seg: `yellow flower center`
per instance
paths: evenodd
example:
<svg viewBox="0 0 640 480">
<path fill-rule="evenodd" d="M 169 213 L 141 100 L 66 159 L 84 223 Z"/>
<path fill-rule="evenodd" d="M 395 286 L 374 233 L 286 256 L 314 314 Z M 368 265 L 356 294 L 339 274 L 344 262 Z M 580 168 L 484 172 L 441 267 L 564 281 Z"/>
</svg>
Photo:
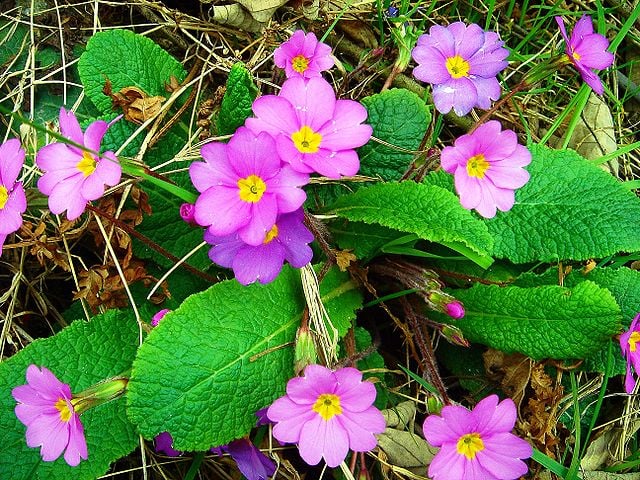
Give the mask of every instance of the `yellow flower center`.
<svg viewBox="0 0 640 480">
<path fill-rule="evenodd" d="M 573 51 L 572 51 L 571 55 L 570 60 L 580 61 L 581 57 L 577 52 Z"/>
<path fill-rule="evenodd" d="M 447 58 L 446 63 L 446 67 L 451 76 L 456 79 L 469 76 L 470 64 L 460 56 L 457 55 L 452 57 Z"/>
<path fill-rule="evenodd" d="M 239 191 L 240 200 L 250 203 L 255 203 L 259 202 L 267 187 L 264 181 L 258 176 L 252 174 L 245 178 L 238 180 L 237 184 Z"/>
<path fill-rule="evenodd" d="M 319 414 L 323 419 L 327 421 L 336 415 L 340 415 L 342 413 L 342 409 L 340 405 L 340 400 L 338 396 L 333 394 L 321 394 L 317 400 L 312 408 L 312 410 Z"/>
<path fill-rule="evenodd" d="M 290 136 L 296 148 L 302 153 L 316 153 L 318 150 L 322 140 L 322 137 L 319 133 L 315 132 L 309 127 L 305 125 L 299 131 L 295 132 Z"/>
<path fill-rule="evenodd" d="M 60 413 L 60 417 L 62 421 L 67 422 L 71 419 L 72 412 L 69 408 L 67 401 L 63 398 L 59 398 L 55 403 L 55 407 Z"/>
<path fill-rule="evenodd" d="M 303 73 L 307 70 L 309 63 L 309 59 L 305 57 L 302 55 L 296 55 L 292 60 L 292 68 L 297 72 L 302 74 Z"/>
<path fill-rule="evenodd" d="M 473 460 L 477 452 L 481 451 L 485 448 L 482 439 L 478 433 L 464 434 L 458 441 L 456 447 L 457 452 L 461 455 L 466 456 L 469 460 Z"/>
<path fill-rule="evenodd" d="M 634 331 L 630 336 L 628 340 L 628 344 L 631 352 L 635 352 L 637 348 L 637 344 L 640 340 L 640 332 Z"/>
<path fill-rule="evenodd" d="M 89 152 L 83 152 L 83 156 L 81 161 L 77 163 L 76 167 L 86 178 L 90 175 L 95 171 L 96 167 L 96 162 L 93 156 Z"/>
<path fill-rule="evenodd" d="M 265 245 L 269 243 L 277 237 L 279 232 L 278 229 L 277 225 L 274 224 L 274 225 L 269 232 L 268 231 L 263 242 Z"/>
<path fill-rule="evenodd" d="M 9 195 L 7 190 L 5 186 L 0 185 L 0 210 L 4 208 L 8 200 Z"/>
<path fill-rule="evenodd" d="M 468 175 L 472 177 L 476 177 L 481 179 L 484 178 L 486 172 L 489 168 L 490 165 L 485 158 L 483 154 L 477 154 L 468 159 L 467 163 L 466 168 Z"/>
</svg>

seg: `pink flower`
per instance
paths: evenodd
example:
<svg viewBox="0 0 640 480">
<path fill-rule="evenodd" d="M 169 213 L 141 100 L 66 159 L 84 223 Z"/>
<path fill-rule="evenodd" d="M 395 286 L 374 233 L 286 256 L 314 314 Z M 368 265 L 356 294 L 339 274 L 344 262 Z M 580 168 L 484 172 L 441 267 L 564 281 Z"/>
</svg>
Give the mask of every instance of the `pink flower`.
<svg viewBox="0 0 640 480">
<path fill-rule="evenodd" d="M 291 379 L 286 386 L 286 395 L 274 401 L 267 413 L 270 420 L 277 422 L 273 429 L 273 436 L 282 443 L 298 443 L 300 455 L 304 461 L 311 465 L 317 465 L 323 457 L 328 466 L 333 468 L 341 464 L 350 450 L 364 452 L 372 449 L 378 444 L 374 434 L 383 432 L 385 428 L 385 421 L 380 411 L 373 405 L 376 395 L 374 384 L 362 380 L 362 373 L 354 368 L 342 368 L 334 372 L 320 365 L 308 365 L 304 372 L 304 376 Z"/>
<path fill-rule="evenodd" d="M 201 153 L 206 162 L 195 162 L 191 164 L 189 171 L 194 186 L 201 194 L 196 201 L 194 218 L 200 225 L 208 227 L 209 234 L 215 236 L 225 236 L 237 233 L 240 239 L 247 244 L 257 246 L 263 244 L 266 236 L 274 227 L 278 214 L 291 212 L 301 207 L 306 198 L 306 193 L 299 187 L 308 183 L 308 175 L 294 171 L 290 166 L 283 163 L 277 154 L 273 138 L 267 133 L 254 134 L 246 128 L 240 126 L 228 144 L 213 142 L 202 146 Z"/>
<path fill-rule="evenodd" d="M 150 323 L 152 327 L 156 327 L 164 317 L 167 313 L 171 312 L 171 310 L 169 309 L 162 309 L 154 314 Z"/>
<path fill-rule="evenodd" d="M 475 106 L 484 109 L 490 109 L 491 101 L 499 99 L 501 91 L 496 75 L 508 65 L 506 59 L 509 53 L 495 32 L 485 32 L 476 24 L 466 25 L 461 22 L 456 22 L 446 27 L 435 25 L 431 27 L 428 34 L 419 36 L 416 47 L 412 51 L 413 59 L 419 64 L 412 72 L 417 79 L 433 85 L 433 101 L 437 110 L 442 113 L 447 113 L 453 108 L 458 116 L 466 115 Z"/>
<path fill-rule="evenodd" d="M 478 127 L 473 133 L 464 135 L 455 140 L 455 147 L 444 147 L 441 156 L 441 165 L 446 172 L 454 174 L 456 191 L 458 192 L 462 206 L 467 209 L 476 209 L 479 214 L 489 219 L 496 215 L 496 210 L 509 211 L 515 203 L 514 190 L 526 184 L 529 179 L 529 173 L 522 168 L 531 162 L 531 153 L 524 147 L 519 145 L 516 134 L 510 130 L 501 131 L 501 126 L 498 121 L 492 120 Z"/>
<path fill-rule="evenodd" d="M 247 438 L 242 438 L 233 441 L 226 445 L 219 447 L 211 448 L 212 452 L 220 456 L 226 450 L 236 463 L 240 471 L 247 480 L 266 480 L 275 473 L 276 467 L 274 463 Z"/>
<path fill-rule="evenodd" d="M 566 44 L 565 52 L 569 61 L 574 65 L 581 75 L 584 81 L 598 94 L 602 94 L 604 90 L 602 83 L 598 75 L 594 73 L 593 69 L 603 70 L 613 64 L 614 57 L 611 52 L 606 51 L 609 45 L 608 40 L 602 35 L 597 33 L 593 33 L 593 27 L 591 18 L 587 15 L 583 15 L 576 25 L 569 39 L 562 17 L 558 16 L 554 17 L 559 27 Z"/>
<path fill-rule="evenodd" d="M 305 34 L 302 30 L 296 30 L 290 39 L 279 46 L 274 53 L 274 63 L 279 67 L 285 69 L 285 73 L 287 78 L 297 77 L 308 78 L 321 76 L 322 71 L 328 70 L 334 66 L 334 60 L 331 54 L 331 47 L 324 43 L 318 41 L 314 33 Z"/>
<path fill-rule="evenodd" d="M 20 145 L 20 141 L 16 139 L 11 139 L 0 145 L 0 256 L 2 253 L 2 247 L 8 235 L 18 230 L 21 226 L 23 222 L 22 215 L 26 210 L 27 203 L 24 189 L 21 182 L 16 181 L 24 163 L 25 153 Z"/>
<path fill-rule="evenodd" d="M 439 415 L 431 415 L 426 418 L 423 427 L 423 432 L 427 441 L 433 446 L 441 448 L 432 460 L 428 470 L 428 476 L 434 480 L 463 479 L 468 480 L 512 480 L 526 474 L 528 470 L 527 465 L 522 460 L 530 457 L 533 453 L 532 448 L 527 442 L 511 433 L 517 417 L 516 407 L 512 399 L 506 399 L 499 403 L 497 395 L 491 395 L 480 401 L 472 411 L 460 406 L 445 406 Z"/>
<path fill-rule="evenodd" d="M 640 318 L 640 312 L 633 320 L 628 331 L 627 331 L 621 335 L 619 340 L 622 353 L 627 363 L 625 382 L 625 391 L 629 394 L 633 392 L 636 384 L 636 380 L 633 376 L 631 368 L 635 370 L 637 376 L 640 371 L 640 350 L 638 350 L 638 342 L 640 342 L 640 325 L 638 325 Z"/>
<path fill-rule="evenodd" d="M 205 240 L 213 246 L 208 254 L 212 261 L 226 268 L 232 268 L 237 279 L 242 285 L 247 285 L 256 281 L 265 284 L 274 280 L 280 272 L 286 259 L 294 268 L 300 268 L 311 261 L 313 253 L 308 245 L 314 238 L 310 231 L 303 225 L 303 212 L 301 208 L 297 211 L 279 216 L 276 222 L 261 244 L 257 246 L 253 246 L 246 243 L 236 234 L 220 237 L 213 236 L 207 231 L 204 236 Z"/>
<path fill-rule="evenodd" d="M 69 385 L 60 382 L 51 371 L 44 367 L 40 369 L 34 365 L 29 365 L 26 371 L 27 384 L 15 387 L 12 391 L 12 395 L 18 404 L 15 408 L 15 414 L 20 421 L 27 426 L 26 441 L 29 447 L 41 447 L 41 456 L 44 461 L 54 461 L 64 452 L 64 460 L 71 466 L 77 466 L 83 458 L 85 461 L 88 457 L 83 427 L 78 414 L 74 411 L 74 403 Z"/>
<path fill-rule="evenodd" d="M 455 319 L 462 319 L 465 315 L 465 311 L 463 305 L 459 301 L 455 300 L 445 305 L 447 315 Z"/>
<path fill-rule="evenodd" d="M 367 117 L 367 110 L 357 102 L 350 100 L 336 100 L 334 91 L 330 84 L 321 77 L 315 77 L 305 81 L 301 78 L 291 78 L 284 83 L 278 96 L 264 95 L 253 102 L 253 111 L 257 118 L 246 119 L 246 126 L 255 133 L 268 132 L 276 139 L 277 150 L 281 158 L 290 164 L 294 170 L 305 173 L 316 172 L 327 177 L 337 179 L 342 175 L 351 176 L 357 173 L 360 164 L 358 155 L 354 149 L 367 143 L 372 133 L 372 127 L 362 123 Z"/>
<path fill-rule="evenodd" d="M 83 213 L 88 202 L 99 199 L 104 194 L 105 186 L 113 186 L 119 183 L 121 176 L 121 168 L 113 152 L 108 151 L 97 157 L 74 146 L 63 143 L 54 143 L 42 147 L 37 154 L 36 163 L 45 173 L 38 181 L 38 189 L 44 194 L 49 196 L 48 202 L 50 211 L 55 214 L 59 214 L 66 210 L 68 220 L 74 220 Z M 63 136 L 88 149 L 98 152 L 103 137 L 110 125 L 99 119 L 88 126 L 84 134 L 73 112 L 60 108 L 60 129 Z"/>
</svg>

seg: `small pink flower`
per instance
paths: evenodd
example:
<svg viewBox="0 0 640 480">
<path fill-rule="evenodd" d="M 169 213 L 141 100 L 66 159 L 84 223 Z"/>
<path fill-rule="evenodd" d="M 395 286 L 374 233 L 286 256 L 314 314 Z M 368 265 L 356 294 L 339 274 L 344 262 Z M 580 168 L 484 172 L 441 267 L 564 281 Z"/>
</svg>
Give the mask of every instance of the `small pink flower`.
<svg viewBox="0 0 640 480">
<path fill-rule="evenodd" d="M 601 94 L 605 91 L 600 79 L 593 69 L 601 70 L 606 68 L 613 64 L 614 56 L 611 52 L 606 51 L 609 45 L 608 40 L 602 35 L 597 33 L 593 33 L 593 27 L 591 18 L 587 15 L 583 15 L 576 25 L 569 39 L 562 17 L 558 16 L 554 17 L 560 29 L 561 34 L 565 41 L 566 47 L 565 52 L 569 61 L 574 65 L 581 75 L 583 79 L 596 93 Z"/>
<path fill-rule="evenodd" d="M 201 194 L 196 201 L 194 218 L 200 225 L 208 227 L 209 234 L 215 236 L 227 236 L 237 232 L 240 239 L 247 244 L 255 246 L 262 245 L 267 235 L 275 224 L 278 214 L 291 212 L 301 207 L 307 197 L 301 187 L 308 182 L 308 175 L 294 171 L 289 165 L 283 163 L 277 154 L 273 138 L 267 133 L 254 134 L 246 128 L 240 127 L 228 143 L 211 142 L 202 147 L 201 152 L 205 162 L 193 162 L 189 169 L 191 179 L 195 187 Z"/>
<path fill-rule="evenodd" d="M 455 319 L 462 319 L 465 315 L 465 311 L 463 306 L 460 302 L 456 300 L 449 303 L 445 305 L 446 312 L 449 316 Z"/>
<path fill-rule="evenodd" d="M 154 314 L 150 323 L 152 327 L 153 327 L 157 326 L 164 317 L 164 316 L 172 310 L 169 309 L 162 309 L 155 314 Z"/>
<path fill-rule="evenodd" d="M 412 51 L 413 59 L 419 64 L 412 72 L 417 79 L 433 85 L 433 101 L 437 110 L 442 113 L 448 113 L 452 108 L 458 116 L 467 115 L 473 107 L 489 109 L 493 100 L 498 100 L 502 91 L 496 75 L 508 65 L 507 58 L 509 53 L 495 32 L 485 32 L 476 24 L 466 25 L 462 22 L 456 22 L 446 27 L 435 25 L 431 27 L 428 34 L 419 36 L 416 47 Z"/>
<path fill-rule="evenodd" d="M 274 63 L 279 67 L 285 69 L 285 73 L 287 78 L 297 77 L 308 78 L 321 76 L 322 71 L 328 70 L 334 66 L 334 60 L 331 54 L 331 47 L 324 43 L 318 41 L 314 33 L 305 34 L 302 30 L 296 30 L 290 39 L 279 46 L 274 53 Z"/>
<path fill-rule="evenodd" d="M 455 175 L 455 184 L 462 206 L 467 209 L 476 209 L 479 214 L 489 219 L 496 215 L 496 210 L 507 211 L 513 207 L 515 200 L 515 190 L 525 185 L 529 179 L 529 174 L 523 167 L 531 163 L 531 154 L 527 149 L 519 144 L 516 134 L 510 130 L 501 131 L 501 126 L 498 121 L 492 120 L 478 127 L 473 133 L 464 135 L 455 140 L 455 147 L 444 147 L 441 156 L 441 164 L 444 170 Z"/>
<path fill-rule="evenodd" d="M 282 269 L 283 264 L 286 259 L 294 268 L 300 268 L 309 263 L 314 255 L 308 244 L 314 240 L 313 234 L 303 225 L 303 211 L 300 209 L 292 213 L 280 215 L 260 246 L 254 246 L 244 243 L 237 234 L 221 237 L 211 236 L 207 230 L 204 236 L 205 241 L 213 245 L 209 253 L 211 260 L 221 266 L 233 269 L 236 278 L 241 284 L 246 285 L 258 281 L 263 284 L 269 283 L 275 279 Z"/>
<path fill-rule="evenodd" d="M 50 211 L 55 214 L 59 214 L 66 210 L 68 220 L 74 220 L 83 213 L 88 202 L 102 197 L 106 186 L 113 186 L 119 183 L 122 170 L 113 152 L 108 151 L 97 157 L 72 145 L 58 142 L 42 147 L 37 154 L 36 163 L 45 173 L 38 181 L 38 189 L 44 194 L 49 196 L 48 202 Z M 59 121 L 62 135 L 72 141 L 98 153 L 103 137 L 110 125 L 101 120 L 91 123 L 83 133 L 74 113 L 61 108 Z"/>
<path fill-rule="evenodd" d="M 64 460 L 71 466 L 77 466 L 83 458 L 85 461 L 88 457 L 83 427 L 78 414 L 74 411 L 74 403 L 69 385 L 60 382 L 51 371 L 44 367 L 40 369 L 34 365 L 30 365 L 27 369 L 26 374 L 27 384 L 15 387 L 12 391 L 12 395 L 18 404 L 15 408 L 15 413 L 18 419 L 27 426 L 26 441 L 29 447 L 41 447 L 41 456 L 44 461 L 54 461 L 64 452 Z"/>
<path fill-rule="evenodd" d="M 22 215 L 26 210 L 27 205 L 25 193 L 22 183 L 17 181 L 20 171 L 24 163 L 25 153 L 20 145 L 20 141 L 16 139 L 11 139 L 0 145 L 0 256 L 2 253 L 2 247 L 8 235 L 18 230 L 21 226 L 23 222 Z"/>
<path fill-rule="evenodd" d="M 192 226 L 197 226 L 198 224 L 195 219 L 195 205 L 190 203 L 184 203 L 180 205 L 179 213 L 181 218 L 185 222 Z"/>
<path fill-rule="evenodd" d="M 632 368 L 635 370 L 636 376 L 640 373 L 640 351 L 638 348 L 638 342 L 640 342 L 640 325 L 637 324 L 640 320 L 640 312 L 633 320 L 628 331 L 627 331 L 621 335 L 619 340 L 622 353 L 625 358 L 627 364 L 625 380 L 625 391 L 629 394 L 633 392 L 636 384 L 636 380 L 633 375 Z"/>
<path fill-rule="evenodd" d="M 315 172 L 333 179 L 357 174 L 360 164 L 358 154 L 354 149 L 368 142 L 372 133 L 372 127 L 363 123 L 368 115 L 366 109 L 354 100 L 336 100 L 335 94 L 331 85 L 321 77 L 314 77 L 306 81 L 301 78 L 292 78 L 285 81 L 278 96 L 272 95 L 265 95 L 254 101 L 252 109 L 257 118 L 246 119 L 246 126 L 255 133 L 267 132 L 275 138 L 277 150 L 281 158 L 299 172 L 308 173 Z"/>
<path fill-rule="evenodd" d="M 533 452 L 532 447 L 524 440 L 511 433 L 517 417 L 516 407 L 512 399 L 506 399 L 499 403 L 497 395 L 491 395 L 480 401 L 472 411 L 460 406 L 445 406 L 439 415 L 431 415 L 426 418 L 423 427 L 424 436 L 431 445 L 440 449 L 429 465 L 428 476 L 434 480 L 462 479 L 467 480 L 512 480 L 526 474 L 528 470 L 527 465 L 522 460 L 530 457 Z"/>
<path fill-rule="evenodd" d="M 173 438 L 169 432 L 163 432 L 154 437 L 155 451 L 161 453 L 162 453 L 170 457 L 176 457 L 181 456 L 184 452 L 173 449 Z"/>
<path fill-rule="evenodd" d="M 270 420 L 276 423 L 273 429 L 273 435 L 279 441 L 285 443 L 297 443 L 301 458 L 310 465 L 317 465 L 323 457 L 330 468 L 336 467 L 342 463 L 350 450 L 361 452 L 369 451 L 377 445 L 375 434 L 385 431 L 385 421 L 380 411 L 373 405 L 376 395 L 374 384 L 362 380 L 362 373 L 354 368 L 342 368 L 334 372 L 320 365 L 308 365 L 304 372 L 304 376 L 291 379 L 286 386 L 286 395 L 276 400 L 269 408 L 267 414 Z"/>
</svg>

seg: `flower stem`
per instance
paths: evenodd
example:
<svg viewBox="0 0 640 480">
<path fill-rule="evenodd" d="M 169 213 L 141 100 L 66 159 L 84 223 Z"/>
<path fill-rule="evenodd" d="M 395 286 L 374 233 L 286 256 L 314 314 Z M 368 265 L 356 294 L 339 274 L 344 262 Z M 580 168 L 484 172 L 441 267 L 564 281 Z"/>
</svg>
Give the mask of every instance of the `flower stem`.
<svg viewBox="0 0 640 480">
<path fill-rule="evenodd" d="M 194 203 L 197 199 L 197 195 L 173 183 L 166 180 L 160 176 L 155 174 L 145 167 L 141 165 L 122 159 L 120 161 L 123 172 L 135 177 L 139 177 L 161 188 L 188 203 Z"/>
</svg>

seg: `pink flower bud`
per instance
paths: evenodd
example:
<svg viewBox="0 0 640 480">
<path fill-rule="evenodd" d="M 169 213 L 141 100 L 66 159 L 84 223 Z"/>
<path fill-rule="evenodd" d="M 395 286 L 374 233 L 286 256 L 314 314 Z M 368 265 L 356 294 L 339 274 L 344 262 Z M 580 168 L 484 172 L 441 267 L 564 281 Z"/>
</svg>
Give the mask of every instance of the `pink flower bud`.
<svg viewBox="0 0 640 480">
<path fill-rule="evenodd" d="M 446 314 L 455 319 L 459 319 L 464 317 L 465 313 L 464 307 L 458 300 L 451 302 L 446 305 Z"/>
<path fill-rule="evenodd" d="M 170 312 L 172 310 L 167 309 L 163 309 L 159 311 L 152 317 L 151 324 L 152 327 L 156 327 L 166 314 Z"/>
<path fill-rule="evenodd" d="M 187 223 L 192 226 L 199 226 L 195 219 L 195 205 L 190 203 L 183 203 L 180 207 L 179 213 L 183 221 Z"/>
</svg>

